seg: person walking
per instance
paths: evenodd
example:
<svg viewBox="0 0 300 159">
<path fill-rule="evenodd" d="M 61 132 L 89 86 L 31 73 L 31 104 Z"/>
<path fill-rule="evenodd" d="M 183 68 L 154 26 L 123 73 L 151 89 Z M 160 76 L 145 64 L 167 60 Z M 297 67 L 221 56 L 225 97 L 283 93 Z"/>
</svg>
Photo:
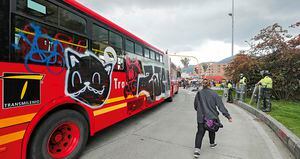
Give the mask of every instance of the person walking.
<svg viewBox="0 0 300 159">
<path fill-rule="evenodd" d="M 205 133 L 207 129 L 206 123 L 207 119 L 215 120 L 219 122 L 220 124 L 219 116 L 218 118 L 219 113 L 218 110 L 227 118 L 229 122 L 232 122 L 232 119 L 230 115 L 224 105 L 221 98 L 214 91 L 210 89 L 210 84 L 208 80 L 204 79 L 202 83 L 203 87 L 203 89 L 197 92 L 194 102 L 194 107 L 197 112 L 197 119 L 198 129 L 196 135 L 195 142 L 195 146 L 194 157 L 197 158 L 200 156 L 200 150 L 202 145 L 202 141 Z M 216 136 L 215 132 L 209 131 L 209 133 L 210 147 L 213 148 L 217 146 L 216 142 L 215 141 L 215 136 Z"/>
<path fill-rule="evenodd" d="M 184 90 L 186 87 L 186 82 L 187 84 L 186 79 L 183 79 L 183 83 L 182 81 L 183 85 Z"/>
</svg>

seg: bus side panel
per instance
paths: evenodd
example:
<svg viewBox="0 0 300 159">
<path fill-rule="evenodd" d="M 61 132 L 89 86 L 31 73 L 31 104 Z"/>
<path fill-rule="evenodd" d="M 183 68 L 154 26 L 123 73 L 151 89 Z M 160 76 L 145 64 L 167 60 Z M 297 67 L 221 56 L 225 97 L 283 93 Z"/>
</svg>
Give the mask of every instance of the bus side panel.
<svg viewBox="0 0 300 159">
<path fill-rule="evenodd" d="M 128 102 L 124 101 L 120 101 L 116 103 L 115 104 L 115 105 L 107 107 L 108 108 L 112 108 L 121 104 L 124 104 L 124 107 L 119 108 L 99 115 L 95 116 L 95 127 L 96 131 L 99 131 L 112 125 L 113 125 L 118 122 L 135 115 L 145 110 L 153 107 L 158 105 L 164 101 L 164 99 L 161 99 L 152 103 L 148 103 L 144 100 L 147 98 L 141 97 L 139 98 L 144 101 L 144 104 L 142 108 L 135 111 L 131 113 L 128 111 L 128 107 L 127 106 Z"/>
<path fill-rule="evenodd" d="M 111 125 L 127 117 L 126 110 L 126 103 L 124 95 L 124 88 L 126 83 L 125 78 L 125 72 L 113 72 L 112 76 L 110 92 L 109 98 L 105 101 L 105 105 L 103 106 L 99 109 L 93 110 L 93 114 L 95 121 L 95 130 L 98 131 Z"/>
<path fill-rule="evenodd" d="M 125 96 L 124 93 L 125 85 L 127 84 L 126 79 L 126 73 L 122 72 L 115 72 L 113 73 L 111 90 L 109 99 L 104 103 L 106 103 L 102 108 L 95 110 L 94 109 L 95 125 L 95 131 L 99 131 L 116 123 L 129 117 L 139 113 L 146 109 L 150 108 L 164 101 L 164 98 L 160 98 L 160 99 L 155 101 L 151 101 L 150 97 L 147 98 L 145 95 L 133 95 Z"/>
<path fill-rule="evenodd" d="M 19 141 L 12 142 L 5 145 L 4 147 L 0 146 L 0 155 L 1 159 L 19 159 L 21 158 L 21 154 L 22 140 L 17 140 Z"/>
<path fill-rule="evenodd" d="M 100 114 L 102 115 L 95 116 L 95 127 L 96 131 L 99 131 L 116 123 L 128 117 L 128 115 L 126 113 L 126 107 L 122 107 L 124 108 L 117 109 L 108 113 Z"/>
<path fill-rule="evenodd" d="M 1 159 L 10 158 L 8 159 L 20 158 L 21 153 L 22 139 L 23 136 L 26 128 L 28 124 L 20 124 L 18 125 L 12 126 L 4 128 L 1 129 L 0 134 L 0 157 Z"/>
<path fill-rule="evenodd" d="M 49 103 L 54 102 L 58 98 L 64 96 L 64 74 L 60 75 L 50 75 L 47 71 L 46 66 L 36 65 L 29 66 L 34 68 L 36 72 L 32 73 L 28 71 L 23 63 L 14 63 L 0 62 L 0 90 L 1 107 L 0 112 L 0 132 L 5 132 L 4 129 L 10 128 L 10 131 L 5 134 L 1 134 L 0 137 L 5 139 L 9 138 L 9 140 L 6 140 L 5 144 L 1 144 L 0 148 L 7 147 L 4 153 L 13 151 L 15 152 L 9 155 L 19 156 L 15 158 L 20 158 L 21 154 L 21 144 L 23 139 L 23 145 L 27 145 L 27 140 L 24 138 L 30 138 L 26 135 L 27 126 L 22 128 L 23 129 L 18 129 L 18 125 L 23 124 L 29 125 L 27 124 L 31 122 L 36 115 L 41 109 L 43 107 Z"/>
<path fill-rule="evenodd" d="M 31 73 L 26 70 L 24 64 L 10 63 L 0 63 L 0 77 L 1 75 L 0 84 L 1 89 L 0 94 L 1 101 L 0 118 L 0 132 L 4 132 L 5 128 L 10 128 L 10 131 L 5 134 L 0 134 L 0 138 L 4 138 L 8 135 L 11 135 L 12 139 L 5 144 L 2 145 L 0 140 L 0 153 L 2 156 L 1 148 L 7 147 L 5 152 L 15 151 L 14 155 L 21 155 L 21 153 L 16 153 L 22 146 L 22 158 L 26 157 L 27 144 L 28 144 L 32 132 L 36 126 L 47 113 L 59 106 L 66 104 L 80 105 L 78 102 L 65 95 L 65 70 L 60 75 L 48 73 L 46 66 L 38 65 L 31 65 L 30 67 L 37 71 L 35 73 Z M 91 127 L 91 136 L 94 132 L 93 115 L 92 109 L 81 104 L 89 116 L 89 119 Z M 26 124 L 27 126 L 17 130 L 18 124 Z M 42 77 L 37 80 L 33 80 L 29 78 L 36 78 L 38 77 Z"/>
</svg>

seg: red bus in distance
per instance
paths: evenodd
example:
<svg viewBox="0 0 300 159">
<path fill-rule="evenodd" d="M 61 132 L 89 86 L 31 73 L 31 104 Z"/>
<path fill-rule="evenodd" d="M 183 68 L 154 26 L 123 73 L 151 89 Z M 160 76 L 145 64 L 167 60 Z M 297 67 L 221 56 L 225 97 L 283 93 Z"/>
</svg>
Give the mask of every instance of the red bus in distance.
<svg viewBox="0 0 300 159">
<path fill-rule="evenodd" d="M 1 2 L 0 50 L 0 97 L 1 101 L 0 116 L 0 158 L 18 159 L 33 158 L 77 158 L 84 148 L 88 138 L 103 129 L 140 112 L 166 101 L 171 101 L 178 89 L 171 80 L 170 73 L 170 58 L 160 50 L 79 3 L 74 0 L 12 0 Z"/>
</svg>

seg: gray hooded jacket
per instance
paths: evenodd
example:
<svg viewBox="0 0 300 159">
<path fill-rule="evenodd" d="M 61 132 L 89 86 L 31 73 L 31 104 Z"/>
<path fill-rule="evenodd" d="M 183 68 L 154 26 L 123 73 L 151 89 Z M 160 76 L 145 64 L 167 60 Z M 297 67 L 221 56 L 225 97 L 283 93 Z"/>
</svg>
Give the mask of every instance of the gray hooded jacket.
<svg viewBox="0 0 300 159">
<path fill-rule="evenodd" d="M 222 101 L 221 97 L 219 97 L 217 93 L 208 88 L 206 88 L 199 91 L 198 92 L 195 97 L 194 103 L 194 107 L 197 112 L 197 122 L 199 123 L 203 123 L 204 116 L 209 119 L 219 119 L 218 116 L 219 114 L 218 109 L 227 119 L 231 118 L 230 115 L 224 105 Z"/>
</svg>

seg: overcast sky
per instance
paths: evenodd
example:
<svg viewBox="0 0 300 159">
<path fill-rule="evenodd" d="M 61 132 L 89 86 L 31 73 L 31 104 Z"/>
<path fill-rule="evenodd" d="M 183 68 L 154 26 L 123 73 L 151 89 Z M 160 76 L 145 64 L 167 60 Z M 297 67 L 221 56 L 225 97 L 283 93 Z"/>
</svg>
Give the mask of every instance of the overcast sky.
<svg viewBox="0 0 300 159">
<path fill-rule="evenodd" d="M 231 55 L 231 17 L 227 14 L 231 12 L 231 0 L 78 0 L 83 4 L 141 38 L 164 51 L 168 49 L 170 53 L 175 53 L 185 55 L 192 55 L 197 57 L 200 62 L 215 61 L 221 60 Z M 250 39 L 259 32 L 259 30 L 274 23 L 278 23 L 285 27 L 300 20 L 300 0 L 235 0 L 235 53 L 239 52 L 239 50 L 247 48 L 245 41 Z"/>
</svg>

